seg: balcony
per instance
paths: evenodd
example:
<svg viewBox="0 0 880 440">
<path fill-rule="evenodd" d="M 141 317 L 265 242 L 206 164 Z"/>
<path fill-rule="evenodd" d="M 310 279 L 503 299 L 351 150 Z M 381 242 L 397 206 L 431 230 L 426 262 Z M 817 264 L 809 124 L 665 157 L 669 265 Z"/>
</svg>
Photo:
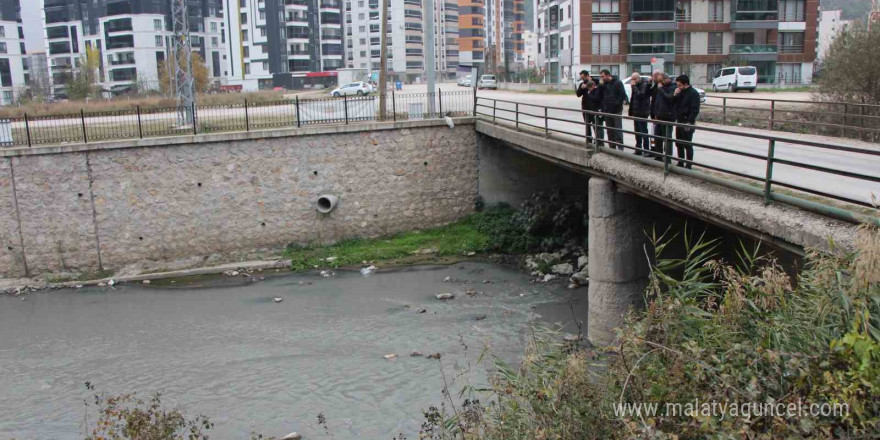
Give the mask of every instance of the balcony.
<svg viewBox="0 0 880 440">
<path fill-rule="evenodd" d="M 712 55 L 718 55 L 723 54 L 723 45 L 717 44 L 709 44 L 707 48 L 707 54 Z"/>
<path fill-rule="evenodd" d="M 675 18 L 675 11 L 633 11 L 630 15 L 630 19 L 634 22 L 649 21 L 673 21 Z"/>
<path fill-rule="evenodd" d="M 778 53 L 785 54 L 800 54 L 804 53 L 804 45 L 778 45 Z"/>
<path fill-rule="evenodd" d="M 630 46 L 630 54 L 638 54 L 643 55 L 648 54 L 652 55 L 669 54 L 675 54 L 675 44 L 634 44 Z"/>
<path fill-rule="evenodd" d="M 676 44 L 675 47 L 675 54 L 679 55 L 682 54 L 686 55 L 691 53 L 691 48 L 690 44 Z"/>
<path fill-rule="evenodd" d="M 675 17 L 675 21 L 680 23 L 683 22 L 691 22 L 692 20 L 691 14 L 689 10 L 685 12 L 676 12 Z"/>
<path fill-rule="evenodd" d="M 618 13 L 601 13 L 595 12 L 592 14 L 593 22 L 620 22 L 622 16 Z"/>
<path fill-rule="evenodd" d="M 322 0 L 320 3 L 320 7 L 323 8 L 330 8 L 337 9 L 341 8 L 341 2 L 337 1 L 327 0 Z"/>
<path fill-rule="evenodd" d="M 805 14 L 802 12 L 782 12 L 782 10 L 779 14 L 779 22 L 805 22 Z"/>
<path fill-rule="evenodd" d="M 771 54 L 775 55 L 777 52 L 777 45 L 759 44 L 734 44 L 729 46 L 729 54 Z"/>
</svg>

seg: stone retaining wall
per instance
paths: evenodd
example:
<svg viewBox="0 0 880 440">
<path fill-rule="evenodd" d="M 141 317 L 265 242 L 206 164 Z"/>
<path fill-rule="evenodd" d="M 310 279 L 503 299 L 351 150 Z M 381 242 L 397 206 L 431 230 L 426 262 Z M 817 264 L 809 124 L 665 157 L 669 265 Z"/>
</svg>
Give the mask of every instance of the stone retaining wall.
<svg viewBox="0 0 880 440">
<path fill-rule="evenodd" d="M 302 129 L 208 135 L 0 151 L 0 274 L 7 277 L 32 275 L 49 272 L 116 269 L 133 262 L 166 261 L 188 257 L 267 248 L 279 248 L 289 243 L 330 242 L 347 237 L 373 237 L 453 222 L 472 211 L 477 193 L 478 158 L 472 119 L 460 118 L 452 129 L 443 121 L 413 121 L 308 127 Z M 331 214 L 321 215 L 313 207 L 318 195 L 327 193 L 339 196 L 339 204 Z"/>
</svg>

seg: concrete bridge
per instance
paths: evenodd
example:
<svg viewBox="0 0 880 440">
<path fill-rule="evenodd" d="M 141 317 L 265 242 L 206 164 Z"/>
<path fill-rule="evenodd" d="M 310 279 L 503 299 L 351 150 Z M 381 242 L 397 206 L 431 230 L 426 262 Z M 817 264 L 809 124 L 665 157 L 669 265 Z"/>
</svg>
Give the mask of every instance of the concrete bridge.
<svg viewBox="0 0 880 440">
<path fill-rule="evenodd" d="M 490 117 L 478 104 L 476 117 L 453 118 L 453 128 L 443 119 L 376 122 L 97 143 L 0 150 L 0 274 L 9 278 L 61 272 L 117 270 L 143 262 L 210 261 L 215 258 L 245 258 L 256 250 L 281 248 L 291 242 L 329 242 L 352 236 L 373 237 L 452 222 L 470 212 L 479 197 L 489 204 L 504 201 L 516 205 L 537 190 L 561 186 L 588 193 L 590 278 L 588 336 L 596 342 L 608 342 L 627 308 L 640 304 L 649 271 L 645 232 L 663 215 L 700 220 L 798 254 L 808 247 L 836 253 L 851 249 L 859 222 L 877 222 L 876 213 L 848 188 L 823 200 L 770 191 L 767 185 L 752 186 L 727 179 L 714 166 L 688 171 L 586 143 L 577 114 L 556 117 L 553 124 L 517 114 L 513 120 L 495 108 Z M 810 172 L 862 181 L 870 191 L 880 179 L 876 173 L 848 172 L 844 177 L 808 163 Z M 323 193 L 336 195 L 340 202 L 329 215 L 315 210 L 315 202 Z M 877 160 L 878 154 L 858 151 L 845 152 Z"/>
</svg>

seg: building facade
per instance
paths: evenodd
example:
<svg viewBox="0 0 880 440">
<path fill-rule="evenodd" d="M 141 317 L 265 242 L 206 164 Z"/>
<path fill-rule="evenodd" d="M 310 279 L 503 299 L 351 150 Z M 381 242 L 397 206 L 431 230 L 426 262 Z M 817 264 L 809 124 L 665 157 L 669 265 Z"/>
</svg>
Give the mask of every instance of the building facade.
<svg viewBox="0 0 880 440">
<path fill-rule="evenodd" d="M 581 65 L 583 41 L 581 37 L 584 32 L 580 29 L 581 19 L 580 12 L 584 6 L 590 7 L 588 0 L 538 0 L 536 24 L 536 33 L 538 41 L 538 67 L 543 70 L 545 81 L 550 83 L 571 82 L 582 68 Z M 622 33 L 620 26 L 609 26 L 608 32 Z"/>
<path fill-rule="evenodd" d="M 169 58 L 173 23 L 171 15 L 171 3 L 142 0 L 43 0 L 43 21 L 50 81 L 53 95 L 66 98 L 67 81 L 77 72 L 90 49 L 99 56 L 97 82 L 105 93 L 123 93 L 135 87 L 159 88 L 159 67 Z M 188 0 L 188 22 L 193 50 L 201 56 L 210 77 L 219 80 L 229 73 L 229 68 L 224 27 L 223 5 L 220 0 Z"/>
<path fill-rule="evenodd" d="M 24 41 L 24 35 L 20 15 L 20 9 L 18 0 L 3 0 L 0 4 L 0 105 L 6 105 L 14 103 L 19 98 L 26 88 L 26 84 L 30 81 L 30 68 Z"/>
<path fill-rule="evenodd" d="M 818 42 L 817 59 L 820 61 L 824 59 L 830 46 L 838 34 L 853 24 L 851 20 L 841 20 L 842 10 L 824 10 L 820 12 L 818 30 Z"/>
<path fill-rule="evenodd" d="M 810 83 L 817 49 L 818 0 L 579 0 L 582 13 L 579 40 L 579 59 L 575 57 L 574 64 L 593 73 L 606 68 L 616 75 L 632 72 L 650 73 L 654 64 L 662 63 L 670 74 L 688 73 L 694 84 L 710 84 L 715 74 L 723 65 L 750 65 L 758 68 L 760 83 Z M 542 50 L 552 63 L 556 48 L 551 40 Z M 542 25 L 552 32 L 554 23 L 552 15 Z M 563 2 L 549 2 L 550 7 Z"/>
</svg>

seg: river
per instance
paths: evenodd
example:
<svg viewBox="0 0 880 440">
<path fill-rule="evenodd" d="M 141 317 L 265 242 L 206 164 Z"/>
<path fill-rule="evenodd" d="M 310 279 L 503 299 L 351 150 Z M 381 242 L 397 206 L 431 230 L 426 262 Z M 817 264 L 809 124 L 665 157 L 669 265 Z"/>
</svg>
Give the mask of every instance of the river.
<svg viewBox="0 0 880 440">
<path fill-rule="evenodd" d="M 189 417 L 205 413 L 216 425 L 208 434 L 217 439 L 248 439 L 252 431 L 279 437 L 298 430 L 307 439 L 325 438 L 315 419 L 319 412 L 325 414 L 334 439 L 389 439 L 400 433 L 416 439 L 424 408 L 442 402 L 441 364 L 448 378 L 471 363 L 474 380 L 484 380 L 486 367 L 474 364 L 486 343 L 501 358 L 515 362 L 523 350 L 529 322 L 538 319 L 572 321 L 568 302 L 576 299 L 576 313 L 585 317 L 586 289 L 568 290 L 561 284 L 531 284 L 527 275 L 506 266 L 470 261 L 449 266 L 424 266 L 378 271 L 366 277 L 356 271 L 340 271 L 326 279 L 315 273 L 289 274 L 255 282 L 221 277 L 150 285 L 125 285 L 39 292 L 25 299 L 0 295 L 0 439 L 81 439 L 87 381 L 112 394 L 135 392 L 144 397 L 159 389 L 165 389 L 164 404 L 182 409 Z M 442 354 L 441 360 L 409 356 L 413 350 Z M 455 300 L 438 301 L 434 294 L 454 291 Z M 394 361 L 382 356 L 396 352 Z"/>
</svg>

